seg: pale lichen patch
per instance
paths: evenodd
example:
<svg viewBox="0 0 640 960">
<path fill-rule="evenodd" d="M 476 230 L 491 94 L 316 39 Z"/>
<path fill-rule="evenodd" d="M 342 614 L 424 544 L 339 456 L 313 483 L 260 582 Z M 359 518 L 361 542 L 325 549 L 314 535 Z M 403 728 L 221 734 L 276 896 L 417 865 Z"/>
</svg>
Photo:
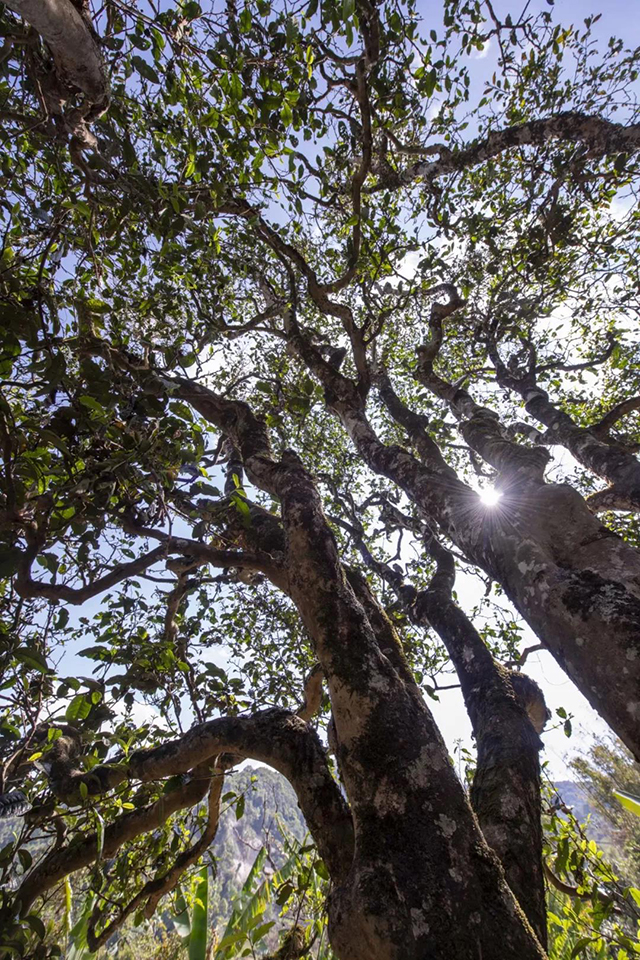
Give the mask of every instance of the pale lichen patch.
<svg viewBox="0 0 640 960">
<path fill-rule="evenodd" d="M 457 828 L 456 822 L 452 819 L 441 813 L 437 821 L 444 836 L 448 839 L 452 837 Z"/>
</svg>

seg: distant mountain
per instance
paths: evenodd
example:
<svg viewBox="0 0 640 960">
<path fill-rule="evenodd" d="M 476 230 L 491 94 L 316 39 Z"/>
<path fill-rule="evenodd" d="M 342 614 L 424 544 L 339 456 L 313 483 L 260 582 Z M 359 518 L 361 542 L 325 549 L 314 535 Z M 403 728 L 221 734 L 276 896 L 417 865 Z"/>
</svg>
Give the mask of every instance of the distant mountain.
<svg viewBox="0 0 640 960">
<path fill-rule="evenodd" d="M 247 767 L 226 777 L 225 790 L 243 798 L 244 812 L 240 818 L 236 818 L 236 805 L 231 798 L 224 805 L 213 849 L 217 862 L 217 874 L 213 887 L 212 914 L 217 925 L 229 916 L 231 896 L 240 889 L 261 847 L 266 845 L 272 862 L 276 869 L 282 864 L 283 833 L 301 840 L 308 832 L 293 789 L 285 778 L 268 767 Z"/>
<path fill-rule="evenodd" d="M 600 846 L 614 852 L 618 849 L 618 841 L 616 829 L 609 819 L 601 812 L 587 790 L 582 784 L 572 781 L 558 781 L 553 785 L 558 795 L 566 806 L 571 808 L 574 815 L 579 821 L 583 822 L 589 817 L 589 826 L 588 835 Z"/>
</svg>

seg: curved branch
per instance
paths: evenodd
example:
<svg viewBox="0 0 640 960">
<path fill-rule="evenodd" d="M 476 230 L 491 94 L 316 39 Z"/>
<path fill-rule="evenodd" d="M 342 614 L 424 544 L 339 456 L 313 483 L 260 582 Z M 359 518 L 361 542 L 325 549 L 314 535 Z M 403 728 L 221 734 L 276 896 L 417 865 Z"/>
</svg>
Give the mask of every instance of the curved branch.
<svg viewBox="0 0 640 960">
<path fill-rule="evenodd" d="M 615 336 L 611 331 L 606 333 L 607 346 L 601 354 L 589 360 L 573 363 L 565 363 L 561 361 L 551 361 L 536 367 L 535 372 L 536 374 L 552 371 L 556 371 L 573 372 L 590 369 L 603 364 L 610 358 L 617 344 Z"/>
<path fill-rule="evenodd" d="M 599 157 L 614 153 L 636 153 L 640 148 L 640 124 L 625 125 L 575 111 L 566 111 L 550 117 L 527 122 L 489 133 L 486 137 L 461 150 L 453 151 L 442 148 L 438 159 L 430 161 L 421 160 L 398 172 L 390 173 L 378 182 L 374 189 L 393 189 L 408 185 L 420 178 L 432 181 L 442 176 L 470 168 L 486 161 L 510 149 L 543 145 L 551 140 L 583 144 L 589 148 L 590 157 Z"/>
<path fill-rule="evenodd" d="M 549 866 L 547 861 L 543 858 L 543 868 L 545 877 L 552 886 L 560 892 L 567 896 L 584 901 L 591 902 L 593 898 L 592 894 L 581 891 L 577 888 L 568 884 L 555 875 Z M 607 895 L 600 894 L 599 899 L 606 904 L 610 904 L 614 902 L 614 898 Z"/>
<path fill-rule="evenodd" d="M 638 511 L 640 507 L 640 463 L 631 449 L 608 435 L 610 427 L 628 412 L 640 408 L 640 398 L 634 398 L 617 405 L 602 420 L 590 427 L 580 426 L 569 414 L 550 399 L 548 392 L 537 385 L 536 374 L 549 369 L 575 370 L 591 367 L 606 361 L 614 349 L 616 342 L 612 334 L 607 333 L 608 345 L 598 357 L 591 361 L 574 365 L 550 364 L 536 367 L 534 344 L 528 343 L 532 360 L 528 371 L 523 377 L 511 373 L 500 357 L 496 341 L 489 340 L 489 352 L 495 366 L 498 384 L 506 389 L 515 390 L 523 399 L 528 413 L 547 428 L 544 435 L 522 424 L 513 425 L 515 430 L 526 434 L 536 443 L 565 446 L 580 464 L 598 476 L 610 482 L 611 486 L 586 499 L 590 509 L 595 513 L 610 509 Z"/>
<path fill-rule="evenodd" d="M 268 764 L 286 777 L 296 792 L 300 806 L 323 859 L 333 876 L 340 876 L 349 866 L 349 857 L 344 854 L 353 844 L 352 822 L 348 809 L 327 765 L 325 752 L 316 733 L 302 719 L 285 710 L 271 709 L 250 716 L 218 718 L 195 726 L 181 737 L 154 748 L 134 752 L 128 760 L 96 766 L 88 773 L 77 771 L 69 775 L 59 790 L 72 799 L 79 794 L 81 783 L 85 784 L 91 796 L 105 793 L 127 780 L 147 782 L 184 774 L 194 767 L 222 754 L 251 758 Z"/>
<path fill-rule="evenodd" d="M 146 901 L 143 912 L 146 919 L 151 919 L 161 898 L 172 891 L 176 886 L 185 870 L 196 862 L 207 850 L 215 838 L 219 821 L 220 799 L 224 782 L 224 772 L 217 770 L 211 777 L 208 796 L 208 814 L 207 823 L 201 835 L 193 845 L 181 853 L 169 870 L 148 881 L 126 906 L 121 906 L 117 917 L 102 929 L 101 933 L 96 936 L 95 929 L 105 913 L 97 907 L 90 918 L 87 938 L 89 950 L 95 952 L 105 944 L 126 919 Z"/>
<path fill-rule="evenodd" d="M 17 592 L 25 598 L 43 597 L 52 601 L 64 601 L 74 605 L 78 605 L 121 582 L 146 570 L 156 562 L 166 556 L 167 550 L 163 545 L 126 564 L 120 564 L 107 574 L 81 588 L 72 588 L 62 584 L 47 583 L 31 579 L 30 572 L 31 562 L 27 561 L 22 563 L 15 582 Z"/>
<path fill-rule="evenodd" d="M 635 411 L 640 410 L 640 397 L 631 397 L 617 404 L 600 420 L 591 426 L 591 430 L 594 435 L 601 439 L 607 436 L 611 428 L 621 419 L 630 413 Z"/>
<path fill-rule="evenodd" d="M 180 810 L 194 805 L 202 800 L 206 792 L 209 777 L 207 772 L 204 776 L 195 776 L 179 786 L 176 790 L 163 795 L 152 804 L 121 816 L 104 830 L 103 855 L 106 859 L 113 857 L 124 843 L 162 826 L 169 817 Z M 66 845 L 52 850 L 28 873 L 17 892 L 16 897 L 22 915 L 27 915 L 35 899 L 45 893 L 68 875 L 91 864 L 97 856 L 98 838 L 96 833 L 92 833 L 81 839 L 76 836 Z"/>
</svg>

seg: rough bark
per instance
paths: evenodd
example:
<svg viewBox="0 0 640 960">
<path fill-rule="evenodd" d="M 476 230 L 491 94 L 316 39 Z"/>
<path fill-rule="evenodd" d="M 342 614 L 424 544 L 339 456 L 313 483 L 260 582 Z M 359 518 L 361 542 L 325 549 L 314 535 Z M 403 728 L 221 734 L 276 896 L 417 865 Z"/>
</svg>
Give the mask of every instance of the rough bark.
<svg viewBox="0 0 640 960">
<path fill-rule="evenodd" d="M 445 147 L 436 148 L 440 155 L 435 159 L 422 159 L 397 172 L 391 171 L 377 183 L 376 189 L 394 189 L 411 184 L 421 178 L 428 181 L 478 165 L 508 150 L 530 146 L 542 146 L 552 140 L 584 144 L 593 158 L 614 153 L 626 152 L 633 153 L 640 149 L 640 124 L 622 125 L 597 116 L 583 114 L 576 111 L 566 111 L 550 117 L 533 120 L 492 132 L 466 147 L 452 151 Z"/>
<path fill-rule="evenodd" d="M 107 106 L 109 89 L 100 48 L 88 16 L 83 5 L 75 5 L 69 0 L 1 0 L 5 5 L 31 25 L 42 37 L 51 51 L 60 83 L 70 91 L 76 90 L 84 94 L 92 113 L 100 113 Z"/>
<path fill-rule="evenodd" d="M 427 589 L 417 593 L 392 567 L 373 558 L 363 541 L 363 531 L 354 517 L 355 526 L 348 526 L 367 564 L 396 592 L 406 614 L 415 625 L 433 627 L 441 638 L 456 669 L 467 711 L 472 724 L 478 752 L 471 799 L 485 838 L 501 859 L 510 886 L 542 944 L 546 946 L 547 934 L 545 892 L 542 868 L 542 844 L 539 751 L 543 747 L 539 737 L 548 717 L 542 693 L 536 684 L 524 675 L 511 672 L 495 662 L 469 619 L 452 599 L 455 576 L 455 562 L 451 553 L 443 548 L 429 532 L 426 536 L 427 550 L 437 563 L 437 569 Z M 351 571 L 348 577 L 372 624 L 378 623 L 377 636 L 393 633 L 393 628 L 386 618 L 375 617 L 375 603 L 363 578 Z M 406 518 L 389 505 L 389 517 L 404 525 Z"/>
<path fill-rule="evenodd" d="M 501 866 L 483 838 L 432 717 L 415 682 L 402 667 L 398 641 L 383 620 L 366 611 L 350 585 L 338 557 L 336 544 L 323 516 L 319 495 L 295 454 L 286 452 L 279 463 L 272 459 L 265 430 L 244 404 L 223 400 L 207 389 L 179 382 L 180 393 L 219 429 L 224 429 L 241 452 L 248 478 L 281 501 L 288 589 L 311 636 L 329 688 L 337 747 L 337 758 L 352 813 L 356 843 L 347 877 L 339 878 L 329 906 L 332 945 L 342 960 L 410 960 L 425 957 L 494 958 L 511 952 L 539 958 L 545 954 L 505 882 Z"/>
<path fill-rule="evenodd" d="M 504 956 L 505 950 L 523 950 L 527 956 L 543 956 L 543 952 L 519 910 L 477 826 L 432 717 L 416 685 L 403 666 L 397 639 L 381 611 L 367 610 L 356 597 L 340 565 L 335 542 L 323 518 L 319 497 L 310 479 L 293 457 L 285 459 L 287 469 L 277 473 L 275 488 L 282 502 L 291 593 L 313 640 L 330 689 L 339 767 L 352 810 L 356 839 L 355 853 L 348 877 L 332 893 L 329 910 L 332 943 L 341 959 L 369 958 L 478 957 Z"/>
<path fill-rule="evenodd" d="M 492 460 L 501 473 L 499 481 L 505 492 L 497 508 L 488 511 L 473 490 L 459 480 L 429 443 L 423 443 L 424 463 L 400 446 L 383 444 L 367 419 L 363 397 L 352 381 L 330 366 L 293 325 L 289 334 L 292 347 L 325 387 L 329 407 L 337 416 L 368 467 L 396 483 L 419 508 L 426 520 L 438 522 L 456 546 L 504 587 L 509 599 L 599 714 L 607 721 L 636 757 L 640 757 L 640 555 L 598 521 L 577 491 L 565 484 L 545 484 L 542 479 L 546 453 L 515 444 L 504 435 L 494 414 L 473 402 L 466 391 L 457 391 L 448 399 L 458 416 L 467 442 Z M 256 466 L 268 464 L 268 439 L 263 427 L 244 404 L 237 404 L 239 422 L 246 436 L 245 461 L 252 481 L 269 490 L 270 482 Z M 178 394 L 220 427 L 227 430 L 236 417 L 233 401 L 221 400 L 201 385 L 178 381 Z M 415 420 L 390 407 L 390 411 L 414 437 L 419 429 Z"/>
<path fill-rule="evenodd" d="M 546 904 L 542 852 L 541 794 L 539 755 L 542 745 L 533 721 L 546 712 L 542 695 L 536 684 L 524 675 L 513 675 L 494 661 L 472 623 L 452 599 L 455 569 L 453 556 L 433 542 L 429 550 L 437 561 L 437 571 L 428 588 L 419 595 L 415 605 L 418 616 L 427 620 L 441 637 L 456 669 L 477 744 L 477 764 L 471 792 L 471 801 L 486 840 L 500 857 L 510 887 L 527 916 L 541 943 L 547 945 Z"/>
<path fill-rule="evenodd" d="M 189 771 L 207 769 L 222 755 L 248 757 L 267 763 L 288 779 L 296 792 L 302 812 L 329 870 L 339 879 L 348 868 L 353 842 L 353 830 L 348 808 L 328 768 L 324 750 L 316 734 L 304 721 L 286 710 L 268 710 L 254 716 L 219 718 L 194 727 L 182 737 L 150 750 L 137 751 L 128 758 L 95 767 L 90 773 L 66 771 L 65 783 L 58 782 L 58 793 L 71 802 L 79 796 L 80 785 L 84 782 L 91 796 L 98 796 L 129 780 L 143 783 L 187 774 L 184 786 L 151 806 L 119 818 L 105 830 L 104 857 L 111 856 L 126 842 L 158 826 L 176 811 L 198 803 L 207 791 L 208 777 L 191 776 Z M 80 843 L 73 842 L 49 853 L 25 878 L 18 896 L 25 914 L 33 901 L 69 874 L 94 862 L 97 841 L 94 833 Z"/>
</svg>

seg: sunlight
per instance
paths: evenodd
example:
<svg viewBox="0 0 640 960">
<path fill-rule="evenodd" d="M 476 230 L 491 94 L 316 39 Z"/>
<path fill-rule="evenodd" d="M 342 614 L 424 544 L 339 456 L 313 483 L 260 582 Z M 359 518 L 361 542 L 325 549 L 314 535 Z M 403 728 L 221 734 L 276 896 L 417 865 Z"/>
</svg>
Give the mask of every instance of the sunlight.
<svg viewBox="0 0 640 960">
<path fill-rule="evenodd" d="M 479 496 L 482 503 L 488 507 L 492 507 L 496 505 L 502 497 L 502 493 L 494 488 L 486 488 L 479 491 Z"/>
</svg>

